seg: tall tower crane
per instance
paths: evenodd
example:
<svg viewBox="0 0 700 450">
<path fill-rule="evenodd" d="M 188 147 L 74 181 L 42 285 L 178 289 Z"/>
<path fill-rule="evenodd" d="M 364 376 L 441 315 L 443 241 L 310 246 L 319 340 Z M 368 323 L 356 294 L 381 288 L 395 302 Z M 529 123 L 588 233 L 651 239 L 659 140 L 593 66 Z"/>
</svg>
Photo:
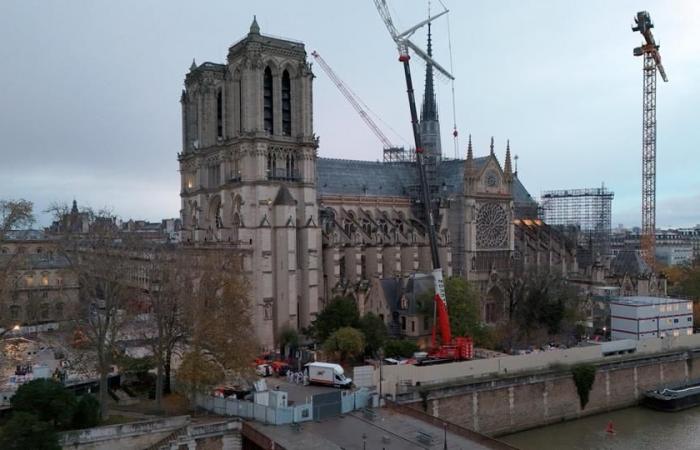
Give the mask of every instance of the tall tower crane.
<svg viewBox="0 0 700 450">
<path fill-rule="evenodd" d="M 659 50 L 651 30 L 654 26 L 647 11 L 639 11 L 634 19 L 635 23 L 632 27 L 632 31 L 641 33 L 645 40 L 640 47 L 636 47 L 633 51 L 634 56 L 643 56 L 643 130 L 642 153 L 642 233 L 640 241 L 643 258 L 651 268 L 655 268 L 655 230 L 656 208 L 656 76 L 657 69 L 665 83 L 669 80 L 661 61 Z"/>
<path fill-rule="evenodd" d="M 391 37 L 397 46 L 399 54 L 399 60 L 403 65 L 415 145 L 416 159 L 420 182 L 421 198 L 428 222 L 427 226 L 431 251 L 435 289 L 436 322 L 439 326 L 442 344 L 438 347 L 435 340 L 435 330 L 433 334 L 433 351 L 431 355 L 434 361 L 441 361 L 472 358 L 473 352 L 473 345 L 471 339 L 467 337 L 460 337 L 452 338 L 447 310 L 447 300 L 445 295 L 442 270 L 439 257 L 437 237 L 430 192 L 426 174 L 423 149 L 416 106 L 411 74 L 409 48 L 422 59 L 449 79 L 455 80 L 451 74 L 409 39 L 414 32 L 441 16 L 449 12 L 446 8 L 441 12 L 417 24 L 403 32 L 398 31 L 392 20 L 386 0 L 374 0 L 375 5 Z"/>
</svg>

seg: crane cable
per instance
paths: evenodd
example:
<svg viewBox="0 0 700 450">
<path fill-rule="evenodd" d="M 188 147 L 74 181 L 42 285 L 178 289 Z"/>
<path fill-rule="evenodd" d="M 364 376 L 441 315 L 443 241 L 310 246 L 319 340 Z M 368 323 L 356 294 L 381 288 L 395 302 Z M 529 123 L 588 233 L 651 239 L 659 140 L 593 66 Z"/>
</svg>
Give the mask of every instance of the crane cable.
<svg viewBox="0 0 700 450">
<path fill-rule="evenodd" d="M 451 80 L 452 112 L 453 114 L 453 121 L 454 155 L 456 160 L 459 156 L 459 150 L 458 133 L 456 121 L 456 109 L 455 90 L 454 77 Z M 449 17 L 450 15 L 449 11 L 446 15 L 447 24 L 448 42 L 448 46 L 450 65 L 450 72 L 454 75 L 453 61 L 453 57 L 451 41 L 450 21 Z M 442 0 L 439 0 L 442 7 L 446 10 L 448 10 Z"/>
</svg>

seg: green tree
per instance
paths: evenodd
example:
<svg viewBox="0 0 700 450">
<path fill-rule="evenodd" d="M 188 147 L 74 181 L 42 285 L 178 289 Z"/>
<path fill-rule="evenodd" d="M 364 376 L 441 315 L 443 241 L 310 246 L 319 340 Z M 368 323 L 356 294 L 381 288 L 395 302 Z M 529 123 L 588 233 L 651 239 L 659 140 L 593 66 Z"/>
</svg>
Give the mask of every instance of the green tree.
<svg viewBox="0 0 700 450">
<path fill-rule="evenodd" d="M 357 327 L 359 320 L 359 312 L 354 299 L 350 297 L 334 297 L 331 301 L 317 316 L 315 320 L 311 325 L 307 333 L 319 342 L 324 342 L 333 333 L 337 330 L 343 327 Z"/>
<path fill-rule="evenodd" d="M 369 312 L 362 317 L 359 321 L 359 328 L 365 336 L 365 353 L 369 355 L 373 355 L 383 346 L 387 339 L 388 335 L 388 331 L 385 323 L 380 317 L 371 312 Z"/>
<path fill-rule="evenodd" d="M 286 328 L 280 333 L 279 340 L 280 353 L 284 359 L 288 354 L 290 355 L 294 353 L 292 353 L 299 345 L 299 336 L 298 332 L 294 329 L 290 328 Z"/>
<path fill-rule="evenodd" d="M 402 339 L 392 339 L 386 341 L 383 348 L 384 350 L 385 357 L 392 358 L 409 358 L 413 356 L 413 354 L 419 350 L 418 345 L 413 341 Z"/>
<path fill-rule="evenodd" d="M 92 395 L 86 394 L 81 396 L 77 403 L 73 417 L 72 424 L 72 429 L 81 429 L 94 427 L 100 424 L 100 408 L 99 401 Z"/>
<path fill-rule="evenodd" d="M 451 331 L 453 336 L 471 336 L 476 339 L 483 332 L 482 328 L 479 301 L 478 296 L 469 283 L 461 277 L 449 277 L 445 282 L 445 292 L 447 299 L 448 311 L 450 322 Z"/>
<path fill-rule="evenodd" d="M 57 435 L 51 424 L 40 420 L 35 416 L 26 412 L 20 411 L 15 411 L 10 419 L 0 430 L 0 447 L 4 450 L 61 450 Z"/>
<path fill-rule="evenodd" d="M 330 335 L 323 345 L 324 352 L 335 353 L 339 355 L 341 361 L 345 361 L 349 358 L 352 358 L 362 353 L 365 347 L 365 340 L 362 332 L 357 329 L 350 327 L 342 327 Z"/>
<path fill-rule="evenodd" d="M 67 429 L 71 426 L 76 405 L 76 399 L 74 394 L 66 389 L 59 383 L 50 379 L 37 379 L 24 384 L 20 387 L 11 399 L 11 404 L 15 412 L 24 412 L 36 415 L 38 419 L 48 422 L 58 429 Z"/>
</svg>

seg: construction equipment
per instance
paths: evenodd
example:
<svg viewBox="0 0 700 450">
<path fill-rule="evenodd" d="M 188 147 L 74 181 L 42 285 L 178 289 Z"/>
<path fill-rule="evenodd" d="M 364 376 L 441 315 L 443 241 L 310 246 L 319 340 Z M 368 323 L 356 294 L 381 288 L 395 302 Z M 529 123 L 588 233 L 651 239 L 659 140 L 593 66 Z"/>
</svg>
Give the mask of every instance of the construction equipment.
<svg viewBox="0 0 700 450">
<path fill-rule="evenodd" d="M 422 142 L 420 133 L 411 74 L 409 49 L 449 79 L 453 81 L 454 77 L 430 56 L 416 45 L 410 41 L 409 37 L 416 31 L 441 16 L 449 12 L 446 8 L 441 12 L 417 24 L 400 34 L 392 20 L 386 0 L 374 0 L 375 5 L 389 33 L 396 44 L 399 52 L 399 60 L 403 65 L 415 144 L 416 160 L 420 180 L 421 200 L 425 209 L 425 215 L 428 221 L 427 228 L 430 243 L 435 291 L 436 324 L 433 331 L 433 347 L 428 358 L 424 359 L 425 363 L 447 362 L 453 360 L 459 360 L 471 358 L 473 354 L 473 347 L 471 339 L 467 337 L 458 337 L 453 339 L 451 335 L 442 271 L 439 257 L 438 246 L 431 196 L 426 175 Z M 436 336 L 436 330 L 440 331 L 441 342 L 438 346 Z"/>
<path fill-rule="evenodd" d="M 399 160 L 405 151 L 402 147 L 392 144 L 387 137 L 367 112 L 368 108 L 362 101 L 337 75 L 316 50 L 310 53 L 343 95 L 349 102 L 368 126 L 381 142 L 383 146 L 385 163 L 387 161 Z"/>
<path fill-rule="evenodd" d="M 634 19 L 635 23 L 632 27 L 632 31 L 641 33 L 646 41 L 640 47 L 636 47 L 633 51 L 634 56 L 643 56 L 643 131 L 642 154 L 642 231 L 640 243 L 643 258 L 651 268 L 655 268 L 655 229 L 656 207 L 656 76 L 657 69 L 665 83 L 669 80 L 661 61 L 659 50 L 651 30 L 654 26 L 647 11 L 639 11 Z"/>
</svg>

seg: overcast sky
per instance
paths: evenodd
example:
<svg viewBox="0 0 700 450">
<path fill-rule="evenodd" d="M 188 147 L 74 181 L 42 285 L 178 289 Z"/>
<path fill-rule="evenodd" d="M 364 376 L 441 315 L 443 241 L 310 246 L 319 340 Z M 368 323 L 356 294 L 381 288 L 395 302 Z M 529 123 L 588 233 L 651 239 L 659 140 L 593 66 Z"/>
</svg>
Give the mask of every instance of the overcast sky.
<svg viewBox="0 0 700 450">
<path fill-rule="evenodd" d="M 379 123 L 397 144 L 411 137 L 403 73 L 393 44 L 371 0 L 267 1 L 78 1 L 3 0 L 0 4 L 0 157 L 0 198 L 28 198 L 40 212 L 52 201 L 77 201 L 97 208 L 110 205 L 121 218 L 160 219 L 179 215 L 179 178 L 176 156 L 181 149 L 181 112 L 178 98 L 191 60 L 224 62 L 228 47 L 247 33 L 254 13 L 263 33 L 305 41 L 308 54 L 314 49 L 387 125 Z M 460 158 L 464 156 L 467 134 L 472 133 L 477 155 L 486 155 L 491 134 L 495 136 L 497 152 L 502 159 L 507 138 L 518 157 L 519 177 L 535 198 L 544 190 L 605 186 L 614 191 L 613 222 L 635 227 L 640 222 L 642 61 L 631 54 L 642 38 L 629 29 L 635 12 L 644 9 L 650 11 L 670 83 L 658 83 L 657 226 L 688 226 L 700 223 L 700 183 L 697 147 L 700 137 L 700 2 L 696 0 L 593 0 L 585 1 L 544 0 L 446 1 L 449 6 Z M 375 160 L 381 158 L 381 145 L 321 69 L 314 65 L 314 131 L 321 137 L 320 157 Z M 437 82 L 444 153 L 454 157 L 450 84 Z M 398 27 L 403 29 L 427 17 L 427 0 L 390 0 Z M 434 24 L 434 52 L 437 60 L 449 68 L 447 21 L 443 17 Z M 414 76 L 421 97 L 424 67 L 414 64 Z M 414 39 L 424 45 L 424 31 Z"/>
</svg>

